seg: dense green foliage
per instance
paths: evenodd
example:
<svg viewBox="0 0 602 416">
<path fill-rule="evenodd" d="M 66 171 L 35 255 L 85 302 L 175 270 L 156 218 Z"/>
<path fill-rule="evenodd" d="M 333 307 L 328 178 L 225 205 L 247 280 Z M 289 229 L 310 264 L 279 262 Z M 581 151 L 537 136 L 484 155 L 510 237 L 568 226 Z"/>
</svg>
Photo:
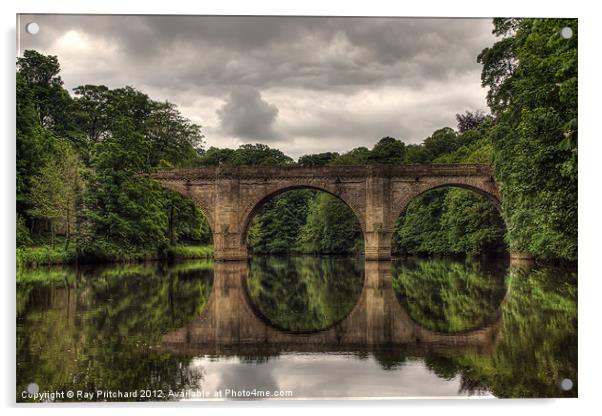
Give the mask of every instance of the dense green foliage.
<svg viewBox="0 0 602 416">
<path fill-rule="evenodd" d="M 200 128 L 181 116 L 173 104 L 153 101 L 146 95 L 130 87 L 111 90 L 104 86 L 87 85 L 76 88 L 72 97 L 63 89 L 58 59 L 28 50 L 17 61 L 17 189 L 18 247 L 47 244 L 47 234 L 51 236 L 50 247 L 23 251 L 25 264 L 61 258 L 65 261 L 112 260 L 153 256 L 181 242 L 210 243 L 210 232 L 206 220 L 192 202 L 140 176 L 143 172 L 174 166 L 190 166 L 199 159 L 202 142 Z M 58 231 L 66 237 L 63 254 L 51 256 L 50 251 L 61 253 L 54 246 L 54 236 Z M 70 244 L 75 236 L 75 255 L 71 254 Z"/>
<path fill-rule="evenodd" d="M 478 59 L 483 65 L 482 80 L 484 86 L 489 87 L 488 102 L 497 121 L 490 132 L 497 178 L 502 184 L 503 208 L 508 229 L 507 240 L 511 250 L 531 253 L 540 258 L 558 258 L 575 261 L 577 254 L 577 60 L 578 28 L 577 19 L 494 19 L 494 33 L 502 39 L 481 53 Z M 572 27 L 573 35 L 570 39 L 562 39 L 559 31 L 566 26 Z"/>
<path fill-rule="evenodd" d="M 355 215 L 347 205 L 335 196 L 321 192 L 311 202 L 308 209 L 307 220 L 299 232 L 298 247 L 301 252 L 308 253 L 323 253 L 332 254 L 361 252 L 363 248 L 363 240 L 360 226 Z"/>
<path fill-rule="evenodd" d="M 428 192 L 411 202 L 397 223 L 393 239 L 394 249 L 398 253 L 421 254 L 435 253 L 446 254 L 472 254 L 495 253 L 504 251 L 503 237 L 504 233 L 504 224 L 498 212 L 489 201 L 471 191 L 451 189 L 453 190 L 435 190 Z"/>
<path fill-rule="evenodd" d="M 251 223 L 248 235 L 249 245 L 254 253 L 286 253 L 296 251 L 300 231 L 306 222 L 309 209 L 308 205 L 315 196 L 317 191 L 306 189 L 300 189 L 283 193 L 270 199 L 261 207 Z"/>
<path fill-rule="evenodd" d="M 204 152 L 197 162 L 198 165 L 203 166 L 231 165 L 238 166 L 264 166 L 287 165 L 293 163 L 293 159 L 285 155 L 279 149 L 272 149 L 268 146 L 264 144 L 244 144 L 235 150 L 226 148 L 222 149 L 213 147 Z"/>
</svg>

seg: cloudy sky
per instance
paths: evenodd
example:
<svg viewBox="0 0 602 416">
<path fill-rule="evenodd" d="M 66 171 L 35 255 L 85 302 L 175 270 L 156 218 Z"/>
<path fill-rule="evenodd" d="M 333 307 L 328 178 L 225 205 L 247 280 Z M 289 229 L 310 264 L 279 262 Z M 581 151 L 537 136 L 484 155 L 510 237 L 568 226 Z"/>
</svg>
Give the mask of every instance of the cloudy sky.
<svg viewBox="0 0 602 416">
<path fill-rule="evenodd" d="M 167 100 L 177 104 L 184 115 L 202 126 L 207 146 L 234 147 L 244 143 L 265 143 L 292 156 L 325 151 L 346 151 L 358 146 L 370 147 L 381 137 L 392 136 L 410 143 L 419 143 L 437 128 L 456 125 L 455 114 L 467 110 L 486 109 L 485 91 L 480 85 L 480 65 L 475 61 L 479 52 L 494 42 L 490 19 L 347 18 L 162 16 L 21 15 L 20 24 L 20 51 L 31 49 L 58 56 L 62 68 L 61 75 L 68 90 L 83 84 L 103 84 L 113 88 L 130 85 L 146 93 L 156 100 Z M 40 25 L 38 35 L 29 35 L 23 29 L 32 20 Z"/>
</svg>

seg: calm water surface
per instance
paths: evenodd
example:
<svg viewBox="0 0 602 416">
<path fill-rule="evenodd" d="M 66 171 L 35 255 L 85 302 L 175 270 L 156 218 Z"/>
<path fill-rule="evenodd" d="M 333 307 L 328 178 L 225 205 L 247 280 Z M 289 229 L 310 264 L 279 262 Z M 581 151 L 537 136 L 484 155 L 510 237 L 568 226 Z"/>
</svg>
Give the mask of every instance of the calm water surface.
<svg viewBox="0 0 602 416">
<path fill-rule="evenodd" d="M 469 395 L 504 397 L 573 397 L 577 395 L 577 275 L 575 270 L 539 266 L 517 267 L 500 260 L 407 259 L 384 263 L 345 258 L 286 257 L 256 257 L 248 263 L 191 261 L 168 265 L 156 263 L 134 265 L 24 269 L 18 271 L 17 298 L 17 401 L 180 400 L 275 397 L 302 398 L 339 397 L 430 397 Z M 24 392 L 32 382 L 37 384 L 40 393 L 56 393 L 29 398 Z M 574 383 L 568 392 L 560 388 L 561 380 L 568 378 Z"/>
</svg>

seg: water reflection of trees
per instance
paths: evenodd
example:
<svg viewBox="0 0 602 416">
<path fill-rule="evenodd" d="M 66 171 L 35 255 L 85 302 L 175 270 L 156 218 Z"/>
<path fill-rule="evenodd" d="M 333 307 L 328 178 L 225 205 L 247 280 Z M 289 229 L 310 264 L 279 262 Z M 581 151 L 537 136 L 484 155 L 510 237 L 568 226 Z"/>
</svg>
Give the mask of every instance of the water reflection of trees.
<svg viewBox="0 0 602 416">
<path fill-rule="evenodd" d="M 17 398 L 28 383 L 36 382 L 42 390 L 68 390 L 73 389 L 94 391 L 98 389 L 126 390 L 164 388 L 179 389 L 197 385 L 201 374 L 182 359 L 154 349 L 154 344 L 165 331 L 179 327 L 195 316 L 207 301 L 211 290 L 212 266 L 198 262 L 188 266 L 160 267 L 153 265 L 126 265 L 93 270 L 71 270 L 72 275 L 63 283 L 32 284 L 28 283 L 18 285 L 17 292 L 23 294 L 17 324 Z M 42 298 L 44 302 L 27 302 L 26 297 Z"/>
<path fill-rule="evenodd" d="M 261 257 L 252 259 L 248 284 L 251 301 L 261 314 L 275 327 L 293 331 L 324 329 L 345 318 L 358 300 L 363 284 L 363 262 L 358 259 L 344 258 L 286 257 Z"/>
<path fill-rule="evenodd" d="M 555 268 L 540 268 L 535 270 L 517 269 L 512 270 L 509 277 L 510 283 L 509 300 L 503 305 L 503 336 L 494 353 L 490 356 L 482 357 L 471 355 L 454 358 L 465 381 L 465 388 L 486 387 L 499 397 L 575 397 L 577 393 L 577 273 Z M 571 391 L 563 392 L 558 386 L 563 377 L 571 379 L 575 385 Z"/>
<path fill-rule="evenodd" d="M 440 377 L 449 379 L 459 375 L 461 379 L 461 391 L 473 394 L 488 391 L 499 397 L 577 397 L 577 272 L 551 267 L 539 267 L 534 269 L 511 268 L 507 277 L 509 292 L 502 306 L 502 334 L 493 352 L 489 354 L 461 353 L 454 351 L 429 352 L 424 359 L 428 368 Z M 574 384 L 572 391 L 562 391 L 558 385 L 563 378 L 570 378 Z M 393 358 L 389 357 L 382 367 L 388 369 Z"/>
<path fill-rule="evenodd" d="M 504 283 L 505 269 L 499 262 L 480 262 L 469 258 L 463 261 L 444 259 L 408 259 L 394 263 L 392 274 L 394 290 L 405 309 L 414 320 L 425 328 L 446 332 L 458 332 L 476 328 L 484 324 L 494 316 L 500 305 L 506 291 Z"/>
<path fill-rule="evenodd" d="M 191 355 L 176 355 L 154 347 L 153 341 L 167 331 L 180 327 L 199 313 L 210 296 L 212 263 L 188 262 L 172 266 L 133 265 L 91 270 L 55 269 L 49 282 L 42 282 L 40 276 L 25 276 L 17 288 L 17 395 L 30 382 L 37 382 L 42 390 L 153 389 L 179 389 L 198 386 L 203 380 L 202 369 L 192 364 Z M 422 345 L 392 346 L 354 346 L 353 351 L 343 350 L 359 359 L 375 358 L 384 370 L 397 371 L 415 360 L 422 362 L 438 377 L 450 380 L 459 377 L 463 393 L 491 392 L 498 397 L 571 397 L 577 395 L 577 279 L 575 271 L 546 267 L 536 267 L 531 269 L 510 268 L 505 277 L 508 293 L 501 307 L 501 330 L 493 349 L 481 352 L 447 346 L 443 348 Z M 289 258 L 253 259 L 249 290 L 258 308 L 280 326 L 290 325 L 295 329 L 320 328 L 345 317 L 353 307 L 362 289 L 363 263 L 349 259 Z M 395 290 L 402 294 L 412 317 L 422 325 L 435 325 L 440 318 L 446 331 L 478 325 L 479 316 L 487 316 L 495 304 L 497 286 L 487 277 L 498 276 L 499 270 L 478 263 L 429 260 L 397 264 L 393 274 Z M 227 355 L 237 355 L 243 363 L 262 363 L 281 352 L 271 349 L 255 352 L 228 346 Z M 575 385 L 571 391 L 563 392 L 558 385 L 562 378 L 571 378 Z"/>
</svg>

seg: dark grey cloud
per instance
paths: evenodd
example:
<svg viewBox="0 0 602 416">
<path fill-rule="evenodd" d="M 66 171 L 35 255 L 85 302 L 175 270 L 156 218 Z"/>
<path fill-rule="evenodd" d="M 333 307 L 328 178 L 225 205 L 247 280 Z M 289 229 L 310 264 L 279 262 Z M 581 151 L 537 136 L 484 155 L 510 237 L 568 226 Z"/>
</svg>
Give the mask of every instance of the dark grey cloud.
<svg viewBox="0 0 602 416">
<path fill-rule="evenodd" d="M 246 87 L 242 87 L 231 92 L 228 101 L 217 111 L 221 124 L 222 130 L 227 134 L 244 139 L 249 139 L 260 142 L 273 141 L 276 137 L 273 127 L 274 123 L 278 114 L 278 108 L 262 99 L 260 92 L 254 88 Z"/>
<path fill-rule="evenodd" d="M 71 30 L 79 31 L 118 46 L 124 56 L 129 57 L 128 67 L 146 71 L 149 79 L 159 76 L 161 67 L 179 69 L 176 73 L 162 81 L 185 88 L 191 82 L 197 85 L 217 86 L 248 85 L 260 88 L 283 85 L 317 89 L 330 89 L 337 86 L 348 87 L 376 84 L 392 84 L 405 80 L 420 85 L 426 79 L 445 79 L 475 68 L 477 53 L 488 43 L 482 41 L 489 38 L 489 22 L 481 19 L 339 18 L 158 16 L 72 16 L 46 15 L 36 17 L 43 29 L 40 36 L 23 38 L 33 46 L 48 46 L 54 39 Z M 154 66 L 150 71 L 146 65 L 150 60 Z"/>
<path fill-rule="evenodd" d="M 411 142 L 421 141 L 436 128 L 455 125 L 454 115 L 468 110 L 485 109 L 485 92 L 480 86 L 480 68 L 475 57 L 494 41 L 490 19 L 360 18 L 192 16 L 23 15 L 20 27 L 33 20 L 40 24 L 40 33 L 35 36 L 21 34 L 20 50 L 32 48 L 58 56 L 63 68 L 63 78 L 68 88 L 87 83 L 103 84 L 113 87 L 131 85 L 158 99 L 166 99 L 179 105 L 185 115 L 204 126 L 208 144 L 233 146 L 260 138 L 298 156 L 301 141 L 320 144 L 321 150 L 327 141 L 333 150 L 344 150 L 359 143 L 370 146 L 383 135 L 397 136 Z"/>
</svg>

